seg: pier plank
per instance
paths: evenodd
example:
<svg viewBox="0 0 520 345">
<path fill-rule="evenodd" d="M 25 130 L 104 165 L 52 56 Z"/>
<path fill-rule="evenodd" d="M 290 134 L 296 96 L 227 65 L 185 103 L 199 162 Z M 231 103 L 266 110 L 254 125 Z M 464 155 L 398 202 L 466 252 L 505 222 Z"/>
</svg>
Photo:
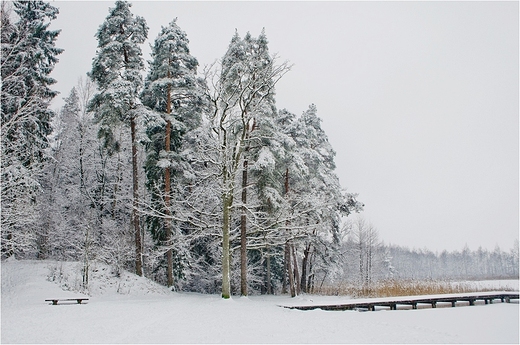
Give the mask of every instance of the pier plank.
<svg viewBox="0 0 520 345">
<path fill-rule="evenodd" d="M 451 307 L 455 307 L 457 302 L 468 302 L 470 306 L 475 305 L 475 301 L 481 300 L 486 304 L 492 304 L 494 300 L 500 299 L 503 304 L 504 300 L 507 304 L 512 300 L 519 299 L 519 292 L 483 292 L 479 293 L 470 293 L 454 294 L 438 295 L 416 296 L 385 298 L 378 298 L 357 300 L 353 300 L 339 304 L 305 305 L 281 306 L 288 309 L 309 310 L 318 309 L 334 311 L 343 310 L 365 309 L 371 311 L 376 310 L 376 307 L 386 307 L 396 311 L 398 305 L 411 305 L 413 309 L 417 309 L 418 304 L 424 304 L 429 305 L 433 308 L 437 307 L 438 302 L 451 303 Z"/>
</svg>

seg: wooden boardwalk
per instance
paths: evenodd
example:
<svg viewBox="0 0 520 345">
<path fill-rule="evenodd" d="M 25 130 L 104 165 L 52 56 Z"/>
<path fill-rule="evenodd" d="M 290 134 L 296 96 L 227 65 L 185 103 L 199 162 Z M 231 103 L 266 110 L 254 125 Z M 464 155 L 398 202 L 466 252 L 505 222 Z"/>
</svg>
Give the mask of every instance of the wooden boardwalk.
<svg viewBox="0 0 520 345">
<path fill-rule="evenodd" d="M 411 306 L 413 309 L 417 309 L 420 304 L 430 306 L 435 309 L 438 303 L 451 303 L 452 308 L 456 306 L 457 302 L 467 302 L 471 305 L 474 305 L 476 301 L 484 301 L 485 304 L 490 304 L 497 300 L 508 303 L 512 300 L 519 300 L 519 292 L 481 292 L 477 293 L 445 294 L 437 295 L 377 298 L 352 300 L 345 303 L 338 304 L 306 305 L 282 306 L 291 309 L 306 310 L 319 309 L 332 311 L 351 310 L 364 310 L 373 311 L 382 307 L 392 310 L 396 310 L 399 305 Z"/>
</svg>

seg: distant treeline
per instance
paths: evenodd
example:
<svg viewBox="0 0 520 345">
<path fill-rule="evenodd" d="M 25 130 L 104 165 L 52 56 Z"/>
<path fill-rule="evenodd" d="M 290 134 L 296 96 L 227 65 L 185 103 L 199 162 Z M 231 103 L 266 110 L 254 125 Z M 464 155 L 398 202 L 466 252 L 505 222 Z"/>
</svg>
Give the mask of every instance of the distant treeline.
<svg viewBox="0 0 520 345">
<path fill-rule="evenodd" d="M 467 245 L 461 251 L 451 251 L 433 252 L 428 249 L 410 249 L 406 247 L 391 244 L 387 245 L 379 240 L 377 230 L 361 217 L 350 223 L 348 237 L 342 246 L 345 256 L 343 268 L 340 274 L 340 280 L 361 285 L 368 285 L 376 281 L 391 279 L 438 280 L 474 280 L 512 278 L 518 279 L 519 275 L 519 244 L 517 239 L 514 243 L 512 249 L 505 251 L 498 246 L 492 251 L 480 247 L 476 250 L 470 250 Z"/>
</svg>

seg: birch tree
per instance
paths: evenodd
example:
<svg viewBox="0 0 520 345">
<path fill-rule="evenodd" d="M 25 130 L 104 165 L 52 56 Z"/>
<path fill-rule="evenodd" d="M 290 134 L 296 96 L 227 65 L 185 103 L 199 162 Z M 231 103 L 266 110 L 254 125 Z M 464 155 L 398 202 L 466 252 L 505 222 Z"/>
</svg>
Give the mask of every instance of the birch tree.
<svg viewBox="0 0 520 345">
<path fill-rule="evenodd" d="M 207 96 L 211 103 L 213 109 L 209 117 L 213 134 L 217 137 L 220 172 L 220 180 L 222 211 L 222 298 L 229 298 L 231 293 L 230 280 L 230 224 L 237 178 L 247 141 L 248 128 L 252 127 L 255 110 L 263 106 L 267 98 L 273 93 L 275 84 L 289 69 L 287 62 L 275 66 L 275 58 L 264 62 L 271 65 L 271 68 L 261 68 L 255 63 L 249 59 L 240 38 L 237 32 L 231 42 L 227 52 L 221 62 L 206 71 Z"/>
<path fill-rule="evenodd" d="M 265 157 L 259 157 L 260 151 L 268 144 L 267 140 L 272 139 L 273 132 L 269 133 L 269 119 L 276 115 L 274 92 L 271 92 L 267 95 L 258 95 L 264 97 L 264 101 L 255 108 L 250 110 L 250 114 L 251 120 L 245 124 L 244 153 L 242 159 L 240 220 L 240 291 L 242 296 L 247 296 L 248 292 L 247 272 L 248 272 L 247 266 L 248 256 L 247 257 L 248 229 L 247 223 L 248 215 L 255 209 L 248 200 L 248 192 L 251 185 L 256 184 L 255 181 L 250 181 L 249 166 L 254 165 L 257 158 L 263 159 Z M 263 29 L 258 38 L 253 38 L 249 32 L 240 43 L 243 46 L 244 54 L 239 55 L 239 59 L 243 59 L 241 63 L 252 65 L 248 68 L 258 70 L 260 74 L 269 75 L 272 64 L 272 58 L 269 54 L 268 43 L 264 30 Z"/>
</svg>

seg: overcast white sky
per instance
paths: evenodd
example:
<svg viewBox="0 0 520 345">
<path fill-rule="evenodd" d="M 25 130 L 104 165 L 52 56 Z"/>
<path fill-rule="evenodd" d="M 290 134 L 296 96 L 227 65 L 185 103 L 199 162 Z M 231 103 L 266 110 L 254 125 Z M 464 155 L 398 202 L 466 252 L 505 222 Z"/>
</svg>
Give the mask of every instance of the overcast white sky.
<svg viewBox="0 0 520 345">
<path fill-rule="evenodd" d="M 293 68 L 279 83 L 277 89 L 277 105 L 299 115 L 312 103 L 316 104 L 322 123 L 336 152 L 337 172 L 344 187 L 358 194 L 365 206 L 364 216 L 377 228 L 384 242 L 437 251 L 462 249 L 466 243 L 472 250 L 482 246 L 491 250 L 498 244 L 503 249 L 511 249 L 519 233 L 519 2 L 211 2 L 133 1 L 132 13 L 145 17 L 150 28 L 148 42 L 153 43 L 160 29 L 177 16 L 179 25 L 188 35 L 191 51 L 202 67 L 223 56 L 236 28 L 242 37 L 248 31 L 256 37 L 265 26 L 271 52 L 295 64 Z M 59 81 L 54 88 L 62 93 L 54 107 L 62 106 L 61 100 L 90 68 L 97 44 L 94 35 L 115 2 L 87 1 L 52 1 L 60 10 L 60 14 L 51 27 L 63 29 L 56 45 L 65 49 L 52 75 Z M 150 49 L 147 42 L 143 48 L 148 61 Z"/>
</svg>

